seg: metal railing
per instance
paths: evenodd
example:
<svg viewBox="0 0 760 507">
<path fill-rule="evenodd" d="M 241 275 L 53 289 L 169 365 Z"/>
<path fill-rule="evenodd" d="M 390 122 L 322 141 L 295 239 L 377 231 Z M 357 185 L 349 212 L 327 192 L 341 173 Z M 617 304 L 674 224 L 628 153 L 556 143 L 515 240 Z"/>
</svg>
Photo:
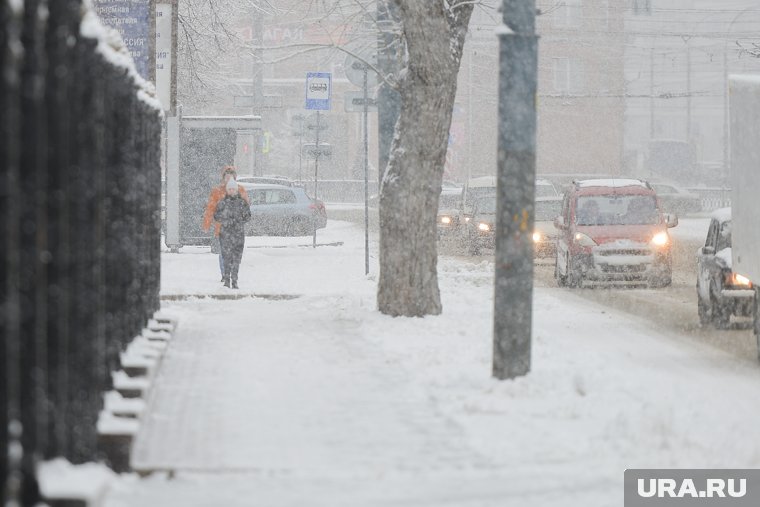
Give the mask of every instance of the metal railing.
<svg viewBox="0 0 760 507">
<path fill-rule="evenodd" d="M 690 187 L 686 189 L 692 193 L 699 195 L 702 209 L 702 211 L 712 211 L 717 209 L 731 206 L 731 189 L 723 187 Z"/>
<path fill-rule="evenodd" d="M 62 456 L 75 463 L 98 459 L 96 423 L 105 392 L 111 388 L 111 371 L 117 369 L 120 350 L 145 326 L 149 317 L 159 308 L 160 244 L 160 112 L 147 96 L 145 85 L 126 67 L 111 62 L 104 38 L 81 36 L 82 0 L 45 1 L 7 2 L 0 0 L 0 233 L 4 243 L 0 251 L 0 469 L 3 505 L 32 505 L 38 500 L 34 469 L 39 460 Z"/>
</svg>

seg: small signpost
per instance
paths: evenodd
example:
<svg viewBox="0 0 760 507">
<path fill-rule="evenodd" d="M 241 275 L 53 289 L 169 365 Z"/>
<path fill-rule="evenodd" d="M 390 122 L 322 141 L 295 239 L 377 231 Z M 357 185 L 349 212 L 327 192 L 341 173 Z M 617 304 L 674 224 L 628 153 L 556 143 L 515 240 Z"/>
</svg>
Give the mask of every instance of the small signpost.
<svg viewBox="0 0 760 507">
<path fill-rule="evenodd" d="M 374 98 L 369 97 L 369 88 L 378 85 L 378 76 L 374 69 L 377 65 L 377 54 L 373 52 L 366 52 L 358 56 L 348 55 L 344 64 L 346 76 L 351 83 L 362 88 L 362 92 L 346 92 L 344 103 L 345 112 L 363 112 L 364 160 L 365 186 L 365 274 L 369 274 L 369 240 L 368 177 L 368 111 L 377 111 L 377 104 Z"/>
<path fill-rule="evenodd" d="M 344 108 L 345 112 L 364 112 L 365 106 L 365 100 L 363 91 L 358 92 L 354 91 L 347 91 L 344 96 Z M 366 101 L 367 111 L 370 112 L 377 112 L 377 100 L 373 97 L 367 97 Z"/>
<path fill-rule="evenodd" d="M 315 143 L 304 143 L 302 148 L 304 156 L 316 159 L 319 158 L 328 159 L 332 159 L 332 146 L 328 143 L 321 143 L 318 145 Z"/>
<path fill-rule="evenodd" d="M 326 110 L 330 110 L 331 104 L 331 73 L 309 72 L 306 76 L 306 91 L 305 110 L 316 110 L 316 120 L 313 124 L 315 133 L 315 142 L 312 150 L 307 153 L 312 153 L 315 161 L 314 192 L 314 198 L 317 199 L 319 158 L 323 156 L 323 148 L 327 148 L 330 146 L 325 144 L 320 145 L 320 133 L 322 126 L 320 119 L 320 111 Z M 313 237 L 313 247 L 316 248 L 316 228 L 315 226 Z M 304 145 L 305 151 L 308 145 Z"/>
<path fill-rule="evenodd" d="M 177 0 L 156 0 L 155 11 L 155 81 L 157 96 L 168 116 L 176 116 L 177 33 L 178 21 Z"/>
<path fill-rule="evenodd" d="M 331 94 L 331 73 L 309 72 L 306 78 L 306 103 L 305 108 L 309 110 L 330 110 Z"/>
</svg>

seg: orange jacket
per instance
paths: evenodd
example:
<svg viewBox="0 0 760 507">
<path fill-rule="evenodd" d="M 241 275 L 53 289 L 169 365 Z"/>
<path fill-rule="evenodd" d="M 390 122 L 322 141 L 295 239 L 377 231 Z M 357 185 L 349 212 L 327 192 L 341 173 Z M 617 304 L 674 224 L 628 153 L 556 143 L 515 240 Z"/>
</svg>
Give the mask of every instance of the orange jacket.
<svg viewBox="0 0 760 507">
<path fill-rule="evenodd" d="M 214 235 L 218 236 L 220 231 L 221 225 L 219 222 L 215 222 L 213 217 L 218 203 L 226 196 L 226 185 L 224 183 L 213 188 L 210 193 L 203 219 L 203 230 L 207 231 L 210 229 L 212 222 L 215 224 Z M 250 205 L 250 201 L 246 191 L 240 184 L 238 187 L 241 197 Z"/>
</svg>

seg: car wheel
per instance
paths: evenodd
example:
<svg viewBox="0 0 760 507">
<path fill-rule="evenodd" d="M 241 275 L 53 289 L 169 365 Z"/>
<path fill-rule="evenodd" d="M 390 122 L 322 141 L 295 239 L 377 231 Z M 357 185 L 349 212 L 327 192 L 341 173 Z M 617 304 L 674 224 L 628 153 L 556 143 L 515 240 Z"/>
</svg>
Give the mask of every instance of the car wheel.
<svg viewBox="0 0 760 507">
<path fill-rule="evenodd" d="M 308 221 L 302 217 L 294 217 L 288 222 L 287 233 L 290 236 L 306 236 L 310 234 L 310 230 Z"/>
<path fill-rule="evenodd" d="M 582 274 L 579 270 L 574 268 L 573 265 L 572 258 L 568 255 L 567 259 L 566 282 L 566 286 L 573 288 L 578 288 L 582 287 Z"/>
<path fill-rule="evenodd" d="M 469 244 L 468 250 L 470 255 L 473 256 L 480 256 L 481 254 L 481 249 L 477 241 L 470 241 Z"/>
<path fill-rule="evenodd" d="M 713 295 L 711 290 L 711 316 L 713 324 L 716 328 L 721 329 L 725 329 L 729 326 L 730 320 L 730 314 L 725 307 L 720 304 L 717 298 Z"/>
<path fill-rule="evenodd" d="M 672 278 L 669 276 L 666 276 L 652 280 L 649 284 L 651 288 L 664 288 L 669 287 L 672 283 Z"/>
<path fill-rule="evenodd" d="M 567 286 L 567 277 L 560 274 L 559 267 L 559 261 L 558 256 L 555 256 L 555 268 L 554 277 L 559 287 L 563 287 Z"/>
<path fill-rule="evenodd" d="M 698 294 L 697 309 L 699 318 L 700 326 L 706 326 L 711 322 L 711 318 L 710 305 L 706 304 Z"/>
</svg>

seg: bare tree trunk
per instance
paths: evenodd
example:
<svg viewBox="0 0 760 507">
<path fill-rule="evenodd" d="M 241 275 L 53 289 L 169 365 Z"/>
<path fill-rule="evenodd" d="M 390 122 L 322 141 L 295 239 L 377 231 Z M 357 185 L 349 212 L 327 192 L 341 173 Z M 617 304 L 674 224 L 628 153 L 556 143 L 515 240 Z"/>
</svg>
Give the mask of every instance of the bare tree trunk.
<svg viewBox="0 0 760 507">
<path fill-rule="evenodd" d="M 395 316 L 419 316 L 439 314 L 442 310 L 437 277 L 437 239 L 436 218 L 463 43 L 472 8 L 472 3 L 447 5 L 443 2 L 420 2 L 416 0 L 397 0 L 401 16 L 408 57 L 408 63 L 400 78 L 401 109 L 380 196 L 380 274 L 378 288 L 378 308 L 383 313 Z"/>
</svg>

